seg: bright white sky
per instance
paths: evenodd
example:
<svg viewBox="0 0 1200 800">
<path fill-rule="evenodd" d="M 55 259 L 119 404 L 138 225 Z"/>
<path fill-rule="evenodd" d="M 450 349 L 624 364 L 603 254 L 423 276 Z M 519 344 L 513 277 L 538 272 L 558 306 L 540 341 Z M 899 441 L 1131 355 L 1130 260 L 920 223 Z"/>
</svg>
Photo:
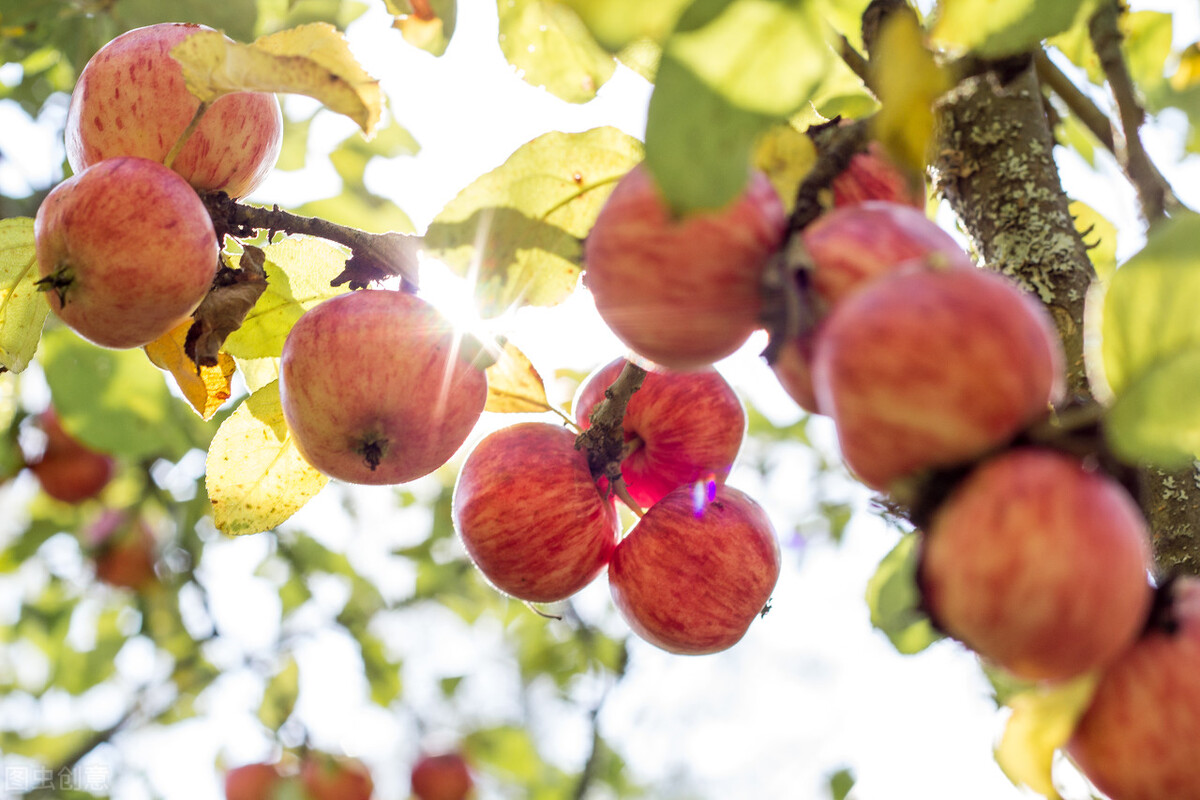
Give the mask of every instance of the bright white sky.
<svg viewBox="0 0 1200 800">
<path fill-rule="evenodd" d="M 801 447 L 779 447 L 770 476 L 737 469 L 729 480 L 764 502 L 785 543 L 785 567 L 769 616 L 755 623 L 745 641 L 719 657 L 683 658 L 635 644 L 631 674 L 610 696 L 602 716 L 603 730 L 642 778 L 693 786 L 699 798 L 823 798 L 825 775 L 844 765 L 857 772 L 856 799 L 1007 800 L 1020 796 L 992 761 L 991 748 L 1003 724 L 974 659 L 954 643 L 944 643 L 917 657 L 900 657 L 869 625 L 862 591 L 876 564 L 897 538 L 871 513 L 857 514 L 842 545 L 795 545 L 791 531 L 806 508 L 811 459 Z M 498 51 L 494 5 L 486 0 L 459 0 L 459 29 L 446 56 L 438 60 L 403 44 L 378 7 L 351 27 L 352 46 L 369 71 L 381 78 L 396 118 L 423 146 L 417 157 L 372 164 L 367 182 L 374 191 L 393 197 L 422 231 L 443 204 L 476 177 L 503 162 L 514 149 L 542 132 L 613 125 L 640 137 L 650 86 L 624 69 L 589 105 L 571 106 L 517 80 Z M 361 757 L 375 768 L 379 798 L 400 798 L 408 785 L 396 757 L 407 763 L 419 746 L 411 726 L 365 704 L 365 688 L 344 678 L 358 669 L 347 642 L 322 639 L 303 649 L 301 712 L 320 744 Z M 167 798 L 216 798 L 212 759 L 238 763 L 263 757 L 268 746 L 253 718 L 258 689 L 252 680 L 234 675 L 209 696 L 205 707 L 216 721 L 130 738 L 125 758 L 147 771 Z M 510 335 L 548 376 L 558 366 L 589 369 L 622 351 L 582 294 L 558 309 L 523 311 Z M 274 637 L 278 598 L 249 571 L 267 546 L 266 537 L 250 537 L 211 548 L 206 575 L 223 577 L 213 603 L 224 630 L 251 645 Z M 388 489 L 359 492 L 371 523 L 350 531 L 334 489 L 302 511 L 296 521 L 349 554 L 357 566 L 372 575 L 412 519 L 394 512 Z M 501 632 L 474 631 L 470 637 L 447 635 L 435 612 L 408 637 L 405 682 L 416 693 L 439 673 L 451 674 L 496 657 Z M 324 113 L 313 126 L 311 167 L 296 173 L 276 172 L 251 199 L 294 206 L 336 192 L 334 171 L 320 155 L 352 131 L 353 124 Z M 0 142 L 5 150 L 30 154 L 20 165 L 0 164 L 0 186 L 15 192 L 22 182 L 41 183 L 61 158 L 61 144 L 22 125 L 0 105 Z M 1136 213 L 1129 193 L 1107 161 L 1099 180 L 1068 159 L 1063 162 L 1069 187 L 1122 226 L 1121 253 L 1137 249 Z M 719 366 L 740 391 L 780 425 L 800 416 L 756 354 L 764 342 L 757 338 Z M 551 712 L 542 722 L 558 726 L 546 753 L 569 769 L 579 769 L 586 746 L 581 718 Z M 1177 42 L 1193 41 L 1200 29 L 1194 2 L 1132 4 L 1177 12 Z M 1178 134 L 1168 129 L 1147 136 L 1166 167 L 1178 152 Z M 599 618 L 607 612 L 607 590 L 601 580 L 581 597 L 581 608 Z M 449 304 L 456 286 L 430 269 L 425 280 L 434 300 Z M 508 708 L 505 687 L 492 685 L 477 693 L 480 709 Z M 869 495 L 847 483 L 843 491 L 865 511 Z M 832 429 L 817 425 L 818 438 L 832 448 Z M 337 588 L 318 589 L 336 606 Z M 1075 781 L 1068 798 L 1086 797 Z M 413 576 L 388 576 L 402 587 Z M 1200 181 L 1175 181 L 1180 191 Z"/>
</svg>

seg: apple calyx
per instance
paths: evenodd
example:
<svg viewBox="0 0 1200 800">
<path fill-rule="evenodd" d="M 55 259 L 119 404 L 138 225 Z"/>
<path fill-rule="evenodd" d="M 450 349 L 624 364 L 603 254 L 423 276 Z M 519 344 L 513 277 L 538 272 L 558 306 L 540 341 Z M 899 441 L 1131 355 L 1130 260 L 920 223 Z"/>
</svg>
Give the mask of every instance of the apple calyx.
<svg viewBox="0 0 1200 800">
<path fill-rule="evenodd" d="M 62 265 L 50 274 L 36 281 L 34 285 L 39 292 L 54 292 L 57 296 L 61 306 L 67 306 L 67 291 L 75 282 L 74 270 L 68 265 Z"/>
<path fill-rule="evenodd" d="M 355 448 L 355 452 L 363 458 L 363 462 L 371 471 L 375 471 L 384 460 L 389 449 L 389 441 L 385 435 L 373 433 L 363 437 Z"/>
</svg>

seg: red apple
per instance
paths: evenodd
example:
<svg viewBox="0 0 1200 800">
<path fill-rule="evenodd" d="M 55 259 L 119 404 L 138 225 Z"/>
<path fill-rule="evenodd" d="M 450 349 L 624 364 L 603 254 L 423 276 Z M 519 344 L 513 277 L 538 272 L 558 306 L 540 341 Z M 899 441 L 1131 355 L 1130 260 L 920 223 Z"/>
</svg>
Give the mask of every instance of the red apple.
<svg viewBox="0 0 1200 800">
<path fill-rule="evenodd" d="M 738 642 L 767 604 L 780 572 L 780 549 L 769 520 L 759 505 L 739 490 L 714 483 L 699 493 L 690 486 L 678 487 L 649 509 L 617 547 L 609 566 L 609 582 L 615 605 L 632 630 L 645 640 L 665 650 L 681 654 L 705 654 L 725 650 Z"/>
<path fill-rule="evenodd" d="M 920 577 L 925 606 L 938 626 L 988 659 L 1026 681 L 1066 680 L 1107 664 L 1131 644 L 1146 621 L 1152 596 L 1148 578 L 1151 562 L 1147 527 L 1136 504 L 1121 485 L 1105 474 L 1089 470 L 1073 456 L 1042 448 L 1017 448 L 992 458 L 973 471 L 935 513 L 922 549 Z"/>
<path fill-rule="evenodd" d="M 587 585 L 607 564 L 618 536 L 618 520 L 613 503 L 592 477 L 585 454 L 574 447 L 575 435 L 565 428 L 542 422 L 527 422 L 500 429 L 481 440 L 466 458 L 456 483 L 453 498 L 453 520 L 465 548 L 474 563 L 494 586 L 514 597 L 531 602 L 550 602 L 565 599 Z"/>
<path fill-rule="evenodd" d="M 312 800 L 369 800 L 374 788 L 373 781 L 366 766 L 356 759 L 346 758 L 336 758 L 327 755 L 311 753 L 301 765 L 300 779 Z"/>
<path fill-rule="evenodd" d="M 283 780 L 274 764 L 256 763 L 230 769 L 225 775 L 225 800 L 271 800 L 275 789 Z"/>
<path fill-rule="evenodd" d="M 804 230 L 802 237 L 813 267 L 809 277 L 810 294 L 817 314 L 823 318 L 844 299 L 901 264 L 918 257 L 943 258 L 947 264 L 970 266 L 970 260 L 956 241 L 914 207 L 881 200 L 869 200 L 862 203 L 835 209 L 821 216 Z M 781 384 L 803 409 L 815 413 L 819 411 L 812 386 L 811 362 L 817 331 L 808 331 L 784 343 L 772 366 Z"/>
<path fill-rule="evenodd" d="M 358 484 L 393 484 L 414 480 L 444 465 L 461 446 L 479 418 L 488 395 L 484 371 L 467 360 L 462 339 L 436 309 L 411 293 L 387 290 L 361 290 L 328 299 L 304 314 L 289 333 L 283 348 L 279 374 L 282 409 L 298 449 L 313 466 L 332 477 Z"/>
<path fill-rule="evenodd" d="M 91 524 L 85 534 L 85 540 L 93 549 L 92 555 L 97 579 L 111 586 L 140 591 L 156 583 L 157 540 L 153 532 L 143 519 L 133 517 L 127 512 L 116 510 L 107 510 Z"/>
<path fill-rule="evenodd" d="M 836 421 L 843 458 L 866 485 L 885 491 L 897 481 L 927 469 L 953 466 L 976 458 L 1010 440 L 1020 430 L 1049 411 L 1050 405 L 1063 395 L 1065 362 L 1053 323 L 1045 309 L 1002 276 L 971 267 L 908 262 L 845 299 L 824 322 L 815 344 L 813 381 L 817 406 Z"/>
<path fill-rule="evenodd" d="M 162 163 L 191 121 L 201 102 L 185 88 L 181 65 L 168 55 L 170 50 L 194 32 L 213 30 L 197 24 L 165 23 L 127 31 L 101 48 L 81 71 L 71 98 L 66 125 L 66 147 L 69 164 L 76 173 L 107 158 L 136 155 Z M 282 118 L 278 101 L 273 94 L 242 92 L 223 96 L 213 103 L 171 166 L 200 192 L 223 191 L 236 198 L 246 195 L 261 183 L 277 161 L 282 142 Z"/>
<path fill-rule="evenodd" d="M 434 755 L 422 755 L 413 766 L 411 773 L 412 792 L 418 800 L 465 800 L 473 788 L 473 781 L 468 767 L 462 755 L 456 752 Z"/>
<path fill-rule="evenodd" d="M 872 141 L 866 151 L 853 156 L 847 168 L 831 184 L 835 206 L 846 206 L 872 200 L 884 200 L 924 208 L 926 203 L 924 193 L 917 184 L 912 183 L 890 160 L 879 143 Z"/>
<path fill-rule="evenodd" d="M 63 429 L 57 415 L 52 408 L 39 416 L 38 425 L 46 435 L 46 445 L 40 457 L 29 464 L 29 468 L 38 480 L 42 488 L 49 496 L 66 503 L 79 503 L 97 496 L 112 478 L 116 468 L 116 462 L 110 455 L 97 452 L 85 446 Z"/>
<path fill-rule="evenodd" d="M 760 286 L 764 262 L 782 243 L 787 221 L 784 208 L 768 178 L 755 171 L 743 195 L 725 208 L 678 217 L 667 207 L 646 167 L 638 165 L 619 182 L 602 209 L 586 241 L 584 283 L 592 291 L 599 314 L 619 338 L 640 355 L 671 369 L 696 369 L 735 352 L 760 325 Z"/>
<path fill-rule="evenodd" d="M 1169 588 L 1170 605 L 1161 624 L 1152 624 L 1141 638 L 1104 671 L 1090 705 L 1078 725 L 1066 750 L 1084 773 L 1100 790 L 1116 800 L 1200 800 L 1200 773 L 1197 769 L 1197 747 L 1200 742 L 1200 579 L 1183 576 Z"/>
<path fill-rule="evenodd" d="M 53 311 L 68 325 L 95 344 L 115 348 L 140 347 L 158 338 L 188 318 L 208 292 L 218 267 L 218 246 L 211 219 L 195 191 L 175 173 L 155 161 L 130 157 L 108 159 L 57 185 L 39 206 L 35 221 L 36 250 L 43 287 Z"/>
<path fill-rule="evenodd" d="M 746 429 L 746 418 L 741 402 L 732 388 L 715 369 L 709 367 L 699 371 L 682 373 L 653 369 L 648 372 L 641 386 L 630 398 L 623 420 L 624 435 L 627 449 L 633 448 L 621 463 L 622 476 L 631 497 L 643 508 L 648 508 L 677 486 L 713 479 L 724 483 L 738 452 Z M 597 370 L 582 385 L 573 403 L 576 422 L 585 430 L 590 426 L 590 415 L 627 362 L 622 357 Z"/>
</svg>

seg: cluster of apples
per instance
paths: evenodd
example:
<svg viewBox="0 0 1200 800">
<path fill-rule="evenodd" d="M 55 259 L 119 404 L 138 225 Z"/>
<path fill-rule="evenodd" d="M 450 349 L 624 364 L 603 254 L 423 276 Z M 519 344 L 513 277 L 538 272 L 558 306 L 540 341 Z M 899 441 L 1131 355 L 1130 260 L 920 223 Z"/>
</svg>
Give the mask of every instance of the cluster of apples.
<svg viewBox="0 0 1200 800">
<path fill-rule="evenodd" d="M 311 751 L 305 755 L 296 771 L 279 762 L 246 764 L 227 771 L 225 777 L 225 800 L 269 800 L 273 798 L 293 798 L 297 800 L 369 800 L 374 790 L 374 782 L 367 767 L 358 759 L 336 757 Z M 410 776 L 412 795 L 416 800 L 465 800 L 473 794 L 474 782 L 465 759 L 457 750 L 443 753 L 423 753 L 414 764 Z"/>
<path fill-rule="evenodd" d="M 531 602 L 554 602 L 577 593 L 607 567 L 609 584 L 616 607 L 636 634 L 669 652 L 702 655 L 723 650 L 738 642 L 769 600 L 780 571 L 780 551 L 769 518 L 749 496 L 724 484 L 740 448 L 746 425 L 744 409 L 731 386 L 710 366 L 686 373 L 652 368 L 629 400 L 622 422 L 624 446 L 619 458 L 623 497 L 641 517 L 622 539 L 610 478 L 593 474 L 586 451 L 577 448 L 575 431 L 551 423 L 527 422 L 500 429 L 481 440 L 465 459 L 453 496 L 453 518 L 468 555 L 493 585 L 514 597 Z M 597 370 L 583 382 L 574 402 L 574 417 L 580 430 L 589 428 L 593 413 L 628 362 L 620 357 Z"/>
<path fill-rule="evenodd" d="M 71 98 L 66 127 L 67 159 L 75 174 L 54 188 L 40 206 L 34 223 L 40 279 L 54 313 L 81 335 L 99 345 L 114 348 L 142 347 L 187 320 L 210 289 L 217 271 L 220 242 L 199 193 L 224 192 L 237 199 L 253 190 L 275 165 L 282 144 L 282 117 L 278 101 L 273 94 L 244 92 L 226 95 L 212 104 L 184 140 L 201 102 L 186 89 L 181 66 L 168 55 L 171 48 L 204 26 L 172 23 L 139 28 L 118 36 L 99 50 L 82 70 Z"/>
</svg>

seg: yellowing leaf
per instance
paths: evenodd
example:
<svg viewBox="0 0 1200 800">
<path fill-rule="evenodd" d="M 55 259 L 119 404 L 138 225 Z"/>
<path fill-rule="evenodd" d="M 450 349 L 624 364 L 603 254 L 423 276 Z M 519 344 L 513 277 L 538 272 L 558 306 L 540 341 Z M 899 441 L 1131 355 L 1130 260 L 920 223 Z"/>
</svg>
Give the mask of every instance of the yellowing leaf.
<svg viewBox="0 0 1200 800">
<path fill-rule="evenodd" d="M 1058 800 L 1059 795 L 1052 782 L 1051 771 L 1054 753 L 1068 742 L 1079 719 L 1087 708 L 1097 685 L 1097 675 L 1092 673 L 1062 684 L 1046 687 L 1037 687 L 1019 693 L 1009 700 L 1012 712 L 995 753 L 996 762 L 1015 785 L 1027 787 L 1051 800 Z"/>
<path fill-rule="evenodd" d="M 212 440 L 206 464 L 206 487 L 212 506 L 214 523 L 219 530 L 229 535 L 242 535 L 270 530 L 288 519 L 322 489 L 329 479 L 307 463 L 293 443 L 282 412 L 278 383 L 274 382 L 253 393 L 224 421 Z"/>
<path fill-rule="evenodd" d="M 263 248 L 266 258 L 264 267 L 267 277 L 267 288 L 247 315 L 241 326 L 226 339 L 224 349 L 235 358 L 242 359 L 279 357 L 284 341 L 292 326 L 307 309 L 324 300 L 347 291 L 346 287 L 331 288 L 330 281 L 343 270 L 347 256 L 345 251 L 317 238 L 294 236 Z"/>
<path fill-rule="evenodd" d="M 527 357 L 511 343 L 505 343 L 504 348 L 497 362 L 487 369 L 488 395 L 485 407 L 486 411 L 506 413 L 525 413 L 549 411 L 551 407 L 546 396 L 543 380 Z"/>
<path fill-rule="evenodd" d="M 520 76 L 531 85 L 542 87 L 559 98 L 574 103 L 583 103 L 592 99 L 601 85 L 608 81 L 615 70 L 615 58 L 598 44 L 575 12 L 562 4 L 545 0 L 507 0 L 499 4 L 499 42 L 506 59 L 517 69 Z"/>
<path fill-rule="evenodd" d="M 1189 45 L 1179 56 L 1177 69 L 1170 77 L 1170 84 L 1173 89 L 1180 92 L 1200 83 L 1200 43 L 1194 43 Z"/>
<path fill-rule="evenodd" d="M 754 162 L 756 167 L 767 175 L 789 212 L 794 205 L 797 192 L 800 184 L 811 170 L 817 159 L 816 149 L 810 137 L 788 124 L 779 124 L 767 130 L 760 138 L 754 151 Z"/>
<path fill-rule="evenodd" d="M 955 49 L 971 50 L 982 56 L 996 57 L 1028 51 L 1043 39 L 1065 31 L 1088 17 L 1096 5 L 1095 0 L 1055 0 L 1049 3 L 1042 0 L 941 0 L 933 35 L 940 44 Z"/>
<path fill-rule="evenodd" d="M 399 30 L 407 42 L 436 56 L 442 56 L 456 27 L 456 0 L 384 0 L 389 12 L 395 17 L 393 27 Z"/>
<path fill-rule="evenodd" d="M 151 362 L 172 375 L 187 401 L 203 419 L 208 420 L 231 395 L 231 384 L 235 366 L 233 359 L 224 352 L 218 353 L 218 365 L 210 367 L 199 367 L 185 354 L 184 343 L 192 323 L 190 319 L 158 339 L 146 345 L 144 349 Z"/>
<path fill-rule="evenodd" d="M 1076 228 L 1082 236 L 1085 244 L 1088 248 L 1088 255 L 1098 278 L 1102 280 L 1108 280 L 1116 270 L 1117 230 L 1115 226 L 1092 207 L 1080 201 L 1072 201 L 1069 208 Z"/>
<path fill-rule="evenodd" d="M 26 368 L 36 352 L 44 321 L 50 309 L 48 304 L 35 285 L 35 281 L 40 277 L 38 272 L 32 218 L 20 217 L 0 220 L 0 371 L 20 372 Z"/>
<path fill-rule="evenodd" d="M 251 44 L 237 43 L 217 31 L 203 31 L 193 34 L 171 50 L 171 56 L 181 63 L 187 88 L 204 102 L 211 102 L 225 94 L 241 91 L 254 91 L 296 93 L 313 97 L 330 109 L 352 118 L 367 135 L 372 134 L 381 114 L 382 94 L 378 81 L 370 77 L 354 58 L 343 35 L 328 23 L 312 23 L 262 37 Z"/>
<path fill-rule="evenodd" d="M 923 171 L 935 126 L 934 101 L 947 91 L 952 83 L 946 71 L 936 63 L 923 41 L 923 32 L 913 15 L 900 13 L 889 17 L 879 34 L 878 56 L 872 59 L 871 72 L 882 106 L 874 120 L 873 135 L 885 148 L 893 161 L 915 172 Z"/>
<path fill-rule="evenodd" d="M 459 274 L 472 276 L 476 283 L 476 294 L 484 313 L 494 314 L 516 305 L 553 305 L 565 299 L 578 283 L 583 240 L 616 182 L 642 159 L 642 147 L 634 138 L 612 127 L 603 127 L 580 133 L 547 133 L 520 147 L 503 165 L 473 181 L 442 209 L 428 229 L 423 241 L 427 253 L 445 262 Z"/>
</svg>

